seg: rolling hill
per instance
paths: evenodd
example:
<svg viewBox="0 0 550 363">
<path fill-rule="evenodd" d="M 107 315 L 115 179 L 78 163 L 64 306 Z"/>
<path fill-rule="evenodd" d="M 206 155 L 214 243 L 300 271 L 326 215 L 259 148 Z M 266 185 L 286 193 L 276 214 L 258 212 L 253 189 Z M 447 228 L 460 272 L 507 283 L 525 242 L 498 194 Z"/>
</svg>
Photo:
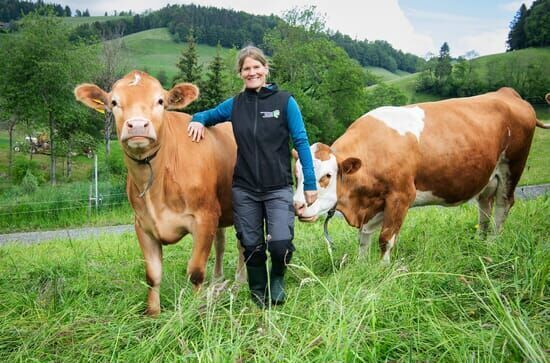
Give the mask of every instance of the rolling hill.
<svg viewBox="0 0 550 363">
<path fill-rule="evenodd" d="M 474 69 L 483 80 L 490 74 L 490 69 L 503 69 L 503 67 L 521 68 L 526 68 L 535 65 L 540 66 L 550 64 L 550 47 L 544 48 L 531 48 L 480 57 L 470 61 Z M 388 84 L 395 86 L 404 92 L 408 96 L 409 103 L 413 103 L 437 100 L 443 98 L 438 96 L 415 91 L 416 82 L 420 72 L 412 74 L 395 79 L 387 81 Z"/>
<path fill-rule="evenodd" d="M 158 28 L 132 34 L 124 37 L 123 39 L 126 56 L 127 68 L 134 69 L 146 70 L 155 77 L 160 71 L 164 70 L 170 79 L 177 73 L 177 69 L 176 65 L 179 59 L 182 50 L 186 48 L 186 43 L 178 43 L 173 40 L 167 28 Z M 199 63 L 204 64 L 209 62 L 216 55 L 216 47 L 198 44 L 197 49 L 199 57 Z M 228 49 L 222 48 L 222 57 L 229 53 Z"/>
</svg>

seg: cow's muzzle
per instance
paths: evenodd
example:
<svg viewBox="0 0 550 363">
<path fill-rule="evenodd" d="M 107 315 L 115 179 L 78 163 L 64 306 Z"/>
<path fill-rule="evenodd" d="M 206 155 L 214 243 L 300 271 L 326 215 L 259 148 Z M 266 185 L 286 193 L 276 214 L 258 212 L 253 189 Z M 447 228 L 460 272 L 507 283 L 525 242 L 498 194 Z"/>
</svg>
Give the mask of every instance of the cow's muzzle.
<svg viewBox="0 0 550 363">
<path fill-rule="evenodd" d="M 121 139 L 121 142 L 127 142 L 129 147 L 144 147 L 155 141 L 157 139 L 155 130 L 151 121 L 147 119 L 143 118 L 132 118 L 127 120 L 126 120 L 123 126 L 120 139 Z"/>
</svg>

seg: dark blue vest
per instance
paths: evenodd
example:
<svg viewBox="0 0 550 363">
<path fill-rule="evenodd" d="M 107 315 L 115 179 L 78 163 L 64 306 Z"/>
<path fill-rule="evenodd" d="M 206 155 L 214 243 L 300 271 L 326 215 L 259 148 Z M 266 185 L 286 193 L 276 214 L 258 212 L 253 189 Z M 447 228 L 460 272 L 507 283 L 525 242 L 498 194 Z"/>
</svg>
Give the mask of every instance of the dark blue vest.
<svg viewBox="0 0 550 363">
<path fill-rule="evenodd" d="M 234 97 L 231 121 L 237 145 L 237 160 L 232 185 L 259 192 L 281 188 L 292 184 L 289 142 L 289 134 L 287 118 L 287 107 L 290 93 L 278 91 L 276 84 L 269 88 L 263 87 L 258 93 L 254 90 L 246 90 Z"/>
</svg>

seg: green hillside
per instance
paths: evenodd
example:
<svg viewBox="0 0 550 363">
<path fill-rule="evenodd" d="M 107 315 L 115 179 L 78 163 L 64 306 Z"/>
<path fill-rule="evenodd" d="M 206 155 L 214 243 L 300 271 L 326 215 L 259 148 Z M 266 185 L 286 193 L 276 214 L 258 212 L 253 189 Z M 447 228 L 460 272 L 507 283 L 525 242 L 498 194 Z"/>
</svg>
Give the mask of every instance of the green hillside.
<svg viewBox="0 0 550 363">
<path fill-rule="evenodd" d="M 411 74 L 405 71 L 399 70 L 394 73 L 391 72 L 383 68 L 378 67 L 366 66 L 368 67 L 364 67 L 364 68 L 380 78 L 385 82 L 395 80 L 405 76 L 409 75 Z"/>
<path fill-rule="evenodd" d="M 497 54 L 480 57 L 473 60 L 471 62 L 475 70 L 479 74 L 482 79 L 486 79 L 491 69 L 496 70 L 526 68 L 532 65 L 540 66 L 550 64 L 550 47 L 544 48 L 532 48 Z M 397 87 L 403 91 L 408 97 L 409 103 L 413 103 L 438 100 L 443 97 L 415 91 L 415 88 L 417 79 L 420 73 L 415 73 L 406 76 L 387 81 L 387 83 Z"/>
<path fill-rule="evenodd" d="M 535 64 L 542 65 L 546 65 L 550 64 L 550 47 L 544 48 L 531 48 L 480 57 L 471 61 L 475 68 L 482 77 L 486 77 L 490 68 L 500 69 L 506 65 L 510 65 L 515 68 L 518 67 L 524 68 Z"/>
<path fill-rule="evenodd" d="M 170 79 L 176 74 L 177 70 L 176 65 L 181 55 L 181 51 L 186 47 L 186 43 L 176 43 L 172 38 L 167 28 L 157 28 L 128 35 L 123 38 L 127 64 L 128 68 L 133 69 L 147 70 L 150 73 L 155 76 L 163 69 Z M 197 50 L 199 57 L 199 62 L 203 64 L 208 62 L 216 55 L 216 47 L 204 45 L 198 45 Z M 222 48 L 222 56 L 225 56 L 230 50 Z"/>
</svg>

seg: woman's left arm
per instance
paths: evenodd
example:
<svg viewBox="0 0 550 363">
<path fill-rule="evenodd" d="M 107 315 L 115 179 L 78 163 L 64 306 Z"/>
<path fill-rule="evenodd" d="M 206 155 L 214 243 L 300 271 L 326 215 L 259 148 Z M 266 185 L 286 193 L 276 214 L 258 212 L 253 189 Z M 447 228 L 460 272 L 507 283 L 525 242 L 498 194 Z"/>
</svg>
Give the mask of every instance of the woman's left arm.
<svg viewBox="0 0 550 363">
<path fill-rule="evenodd" d="M 296 100 L 291 96 L 288 101 L 287 110 L 288 127 L 295 147 L 297 151 L 302 166 L 304 177 L 304 192 L 308 205 L 313 203 L 317 197 L 315 176 L 312 157 L 309 143 L 302 116 Z"/>
</svg>

